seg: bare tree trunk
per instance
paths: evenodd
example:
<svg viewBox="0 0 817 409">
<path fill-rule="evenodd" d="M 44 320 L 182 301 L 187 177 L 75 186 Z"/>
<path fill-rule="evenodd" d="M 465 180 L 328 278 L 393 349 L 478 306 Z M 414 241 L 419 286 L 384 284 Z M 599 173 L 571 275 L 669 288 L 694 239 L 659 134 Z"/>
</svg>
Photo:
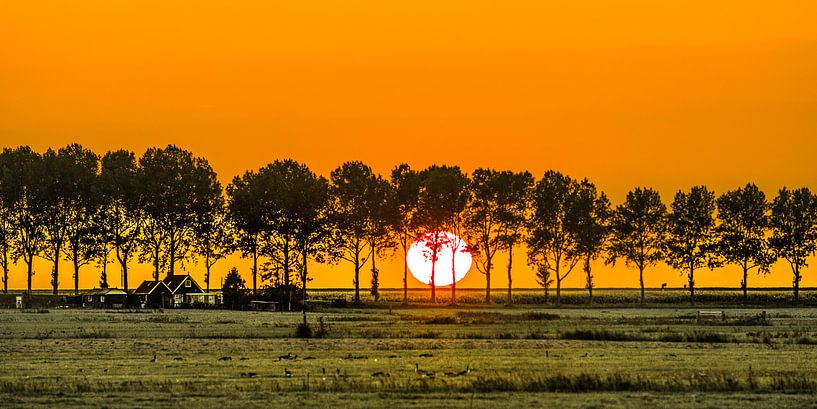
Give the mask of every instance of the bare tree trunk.
<svg viewBox="0 0 817 409">
<path fill-rule="evenodd" d="M 508 250 L 508 256 L 509 254 L 507 273 L 508 278 L 507 299 L 507 305 L 513 305 L 512 286 L 512 270 L 513 250 L 513 246 L 511 245 Z"/>
<path fill-rule="evenodd" d="M 8 259 L 8 250 L 4 247 L 3 253 L 2 258 L 3 256 L 3 293 L 8 293 L 9 268 Z"/>
<path fill-rule="evenodd" d="M 556 275 L 556 285 L 557 283 L 556 292 L 556 306 L 560 306 L 560 291 L 562 278 L 560 274 L 559 267 L 559 262 L 558 264 L 557 262 L 555 271 Z"/>
<path fill-rule="evenodd" d="M 589 304 L 593 303 L 593 279 L 591 271 L 590 260 L 590 256 L 588 255 L 585 260 L 584 266 L 584 270 L 586 275 L 586 283 L 589 293 Z"/>
<path fill-rule="evenodd" d="M 407 259 L 408 244 L 407 246 L 407 234 L 405 234 L 402 242 L 404 253 L 404 263 L 403 286 L 403 299 L 402 303 L 405 305 L 408 304 L 407 291 L 407 276 L 408 272 Z"/>
<path fill-rule="evenodd" d="M 372 274 L 372 293 L 375 303 L 379 301 L 380 294 L 379 293 L 379 273 L 376 267 L 376 249 L 374 243 L 371 243 L 370 245 L 372 253 L 371 252 Z"/>
<path fill-rule="evenodd" d="M 639 264 L 639 271 L 640 293 L 640 303 L 644 305 L 645 299 L 645 289 L 643 275 L 644 268 L 643 264 Z"/>
<path fill-rule="evenodd" d="M 437 249 L 436 238 L 435 240 L 434 248 L 432 252 L 432 265 L 430 285 L 431 285 L 431 302 L 436 304 L 436 291 L 435 274 L 435 270 L 437 255 Z"/>
<path fill-rule="evenodd" d="M 53 295 L 58 295 L 59 275 L 59 250 L 55 250 L 54 265 L 52 272 Z"/>
<path fill-rule="evenodd" d="M 694 305 L 694 268 L 691 264 L 688 276 L 690 295 L 690 301 L 691 305 Z"/>
<path fill-rule="evenodd" d="M 355 250 L 354 271 L 355 277 L 354 281 L 355 285 L 355 298 L 354 300 L 355 304 L 360 304 L 360 297 L 359 274 L 360 270 L 359 249 L 359 245 L 360 244 L 356 243 Z"/>
<path fill-rule="evenodd" d="M 32 290 L 33 267 L 33 255 L 26 260 L 27 268 L 27 288 L 28 294 L 31 294 Z"/>
<path fill-rule="evenodd" d="M 173 232 L 171 230 L 170 239 L 170 249 L 169 262 L 168 277 L 174 275 L 175 269 L 174 271 L 175 261 L 175 250 L 176 244 L 174 238 Z"/>
<path fill-rule="evenodd" d="M 798 263 L 794 263 L 793 266 L 794 273 L 793 286 L 794 302 L 798 304 L 799 298 L 799 283 L 801 278 L 800 276 L 799 267 Z"/>
<path fill-rule="evenodd" d="M 75 251 L 74 254 L 74 258 L 73 262 L 74 268 L 74 277 L 75 291 L 75 295 L 79 294 L 78 290 L 79 284 L 79 275 L 80 267 L 77 262 L 77 255 Z"/>
<path fill-rule="evenodd" d="M 452 305 L 456 305 L 456 270 L 455 266 L 456 248 L 452 249 L 452 267 L 451 271 L 452 277 L 452 286 L 451 284 L 452 294 L 451 303 Z"/>
<path fill-rule="evenodd" d="M 490 305 L 491 301 L 491 283 L 492 257 L 488 256 L 487 259 L 486 272 L 485 270 L 486 280 L 486 290 L 485 303 Z"/>
<path fill-rule="evenodd" d="M 746 264 L 744 264 L 743 271 L 743 295 L 744 303 L 748 302 L 748 270 L 746 266 Z"/>
<path fill-rule="evenodd" d="M 303 324 L 306 328 L 307 324 L 307 283 L 308 273 L 307 266 L 308 252 L 305 244 L 303 251 L 302 249 L 303 254 L 302 277 L 301 275 L 303 293 L 302 296 L 302 302 Z"/>
<path fill-rule="evenodd" d="M 257 288 L 257 282 L 258 260 L 258 250 L 257 237 L 256 241 L 253 247 L 253 268 L 252 272 L 253 284 L 253 295 L 255 295 Z"/>
</svg>

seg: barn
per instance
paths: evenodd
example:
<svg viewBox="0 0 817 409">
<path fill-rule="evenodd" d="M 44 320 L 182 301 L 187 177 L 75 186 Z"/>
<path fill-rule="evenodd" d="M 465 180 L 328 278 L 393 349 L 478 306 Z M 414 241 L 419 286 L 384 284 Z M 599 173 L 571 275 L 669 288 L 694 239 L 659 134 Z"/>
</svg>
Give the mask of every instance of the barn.
<svg viewBox="0 0 817 409">
<path fill-rule="evenodd" d="M 126 291 L 115 288 L 102 288 L 90 290 L 82 295 L 82 307 L 101 308 L 122 308 L 127 300 L 128 294 Z"/>
</svg>

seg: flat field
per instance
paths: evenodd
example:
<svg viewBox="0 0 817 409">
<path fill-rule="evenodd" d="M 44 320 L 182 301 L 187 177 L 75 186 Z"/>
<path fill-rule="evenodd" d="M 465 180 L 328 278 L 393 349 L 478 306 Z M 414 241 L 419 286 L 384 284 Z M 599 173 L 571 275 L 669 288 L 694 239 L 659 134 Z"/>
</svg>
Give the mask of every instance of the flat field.
<svg viewBox="0 0 817 409">
<path fill-rule="evenodd" d="M 817 407 L 817 308 L 695 306 L 636 308 L 622 307 L 462 306 L 392 306 L 323 308 L 308 314 L 313 330 L 318 330 L 322 317 L 325 333 L 322 338 L 300 339 L 293 336 L 301 313 L 208 310 L 120 311 L 90 310 L 0 310 L 0 406 L 5 407 L 388 407 L 695 407 Z M 697 310 L 724 310 L 727 317 L 696 321 Z M 435 376 L 416 374 L 415 365 Z"/>
</svg>

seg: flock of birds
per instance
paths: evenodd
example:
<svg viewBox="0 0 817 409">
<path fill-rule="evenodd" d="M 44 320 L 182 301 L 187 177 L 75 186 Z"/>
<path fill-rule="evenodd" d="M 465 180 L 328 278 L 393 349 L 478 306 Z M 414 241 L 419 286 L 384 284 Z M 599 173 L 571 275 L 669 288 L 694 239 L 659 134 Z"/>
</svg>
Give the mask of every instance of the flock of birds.
<svg viewBox="0 0 817 409">
<path fill-rule="evenodd" d="M 415 363 L 415 367 L 414 372 L 418 377 L 426 379 L 434 379 L 438 376 L 436 372 L 421 369 L 419 363 Z M 463 371 L 448 371 L 441 373 L 446 377 L 458 377 L 470 375 L 471 368 L 469 363 Z M 288 352 L 287 354 L 278 356 L 278 361 L 293 361 L 298 359 L 298 355 Z M 334 375 L 335 380 L 347 379 L 348 375 L 344 371 L 342 374 L 340 368 L 336 368 Z M 371 377 L 376 378 L 382 378 L 391 377 L 390 373 L 381 371 L 371 373 Z M 343 360 L 359 360 L 368 359 L 368 356 L 360 356 L 349 353 Z M 259 374 L 255 372 L 240 372 L 241 378 L 256 378 Z M 283 376 L 287 378 L 293 377 L 294 373 L 287 367 L 283 367 Z M 217 361 L 232 361 L 232 356 L 220 356 Z M 322 368 L 322 374 L 323 380 L 327 380 L 327 373 L 326 368 Z M 424 358 L 429 358 L 434 356 L 429 353 L 423 353 L 418 356 Z M 151 364 L 157 362 L 157 355 L 155 352 L 150 360 Z M 310 356 L 302 358 L 302 360 L 311 360 L 317 358 Z M 397 355 L 390 355 L 389 358 L 397 358 Z M 181 360 L 177 356 L 176 360 Z M 241 360 L 248 359 L 242 357 Z"/>
</svg>

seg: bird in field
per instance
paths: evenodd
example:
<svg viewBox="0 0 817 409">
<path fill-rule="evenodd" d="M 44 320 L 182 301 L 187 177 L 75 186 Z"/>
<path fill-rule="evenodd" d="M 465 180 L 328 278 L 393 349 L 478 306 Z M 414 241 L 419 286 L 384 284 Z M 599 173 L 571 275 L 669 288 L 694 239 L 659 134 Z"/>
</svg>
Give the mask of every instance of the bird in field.
<svg viewBox="0 0 817 409">
<path fill-rule="evenodd" d="M 382 372 L 378 371 L 371 374 L 372 377 L 390 377 L 390 374 L 386 372 Z"/>
<path fill-rule="evenodd" d="M 155 352 L 151 360 L 150 361 L 151 363 L 155 363 L 157 358 L 157 354 Z"/>
<path fill-rule="evenodd" d="M 284 360 L 293 360 L 297 358 L 297 355 L 294 355 L 290 352 L 289 351 L 286 355 L 282 355 L 278 357 L 278 359 L 279 361 Z"/>
<path fill-rule="evenodd" d="M 243 378 L 253 378 L 257 377 L 257 373 L 253 372 L 243 372 L 239 375 Z"/>
<path fill-rule="evenodd" d="M 419 357 L 424 358 L 428 358 L 433 357 L 433 354 L 429 353 L 423 353 L 419 355 Z"/>
<path fill-rule="evenodd" d="M 230 356 L 223 356 L 217 359 L 220 361 L 231 361 L 232 359 L 232 357 Z"/>
<path fill-rule="evenodd" d="M 468 375 L 470 372 L 470 364 L 467 366 L 465 370 L 456 372 L 445 372 L 444 374 L 449 377 L 456 377 Z"/>
<path fill-rule="evenodd" d="M 433 378 L 437 375 L 434 372 L 426 371 L 419 368 L 419 364 L 415 362 L 415 373 L 421 377 L 424 378 Z"/>
<path fill-rule="evenodd" d="M 284 376 L 288 378 L 291 378 L 293 374 L 289 369 L 285 367 L 284 370 Z"/>
</svg>

